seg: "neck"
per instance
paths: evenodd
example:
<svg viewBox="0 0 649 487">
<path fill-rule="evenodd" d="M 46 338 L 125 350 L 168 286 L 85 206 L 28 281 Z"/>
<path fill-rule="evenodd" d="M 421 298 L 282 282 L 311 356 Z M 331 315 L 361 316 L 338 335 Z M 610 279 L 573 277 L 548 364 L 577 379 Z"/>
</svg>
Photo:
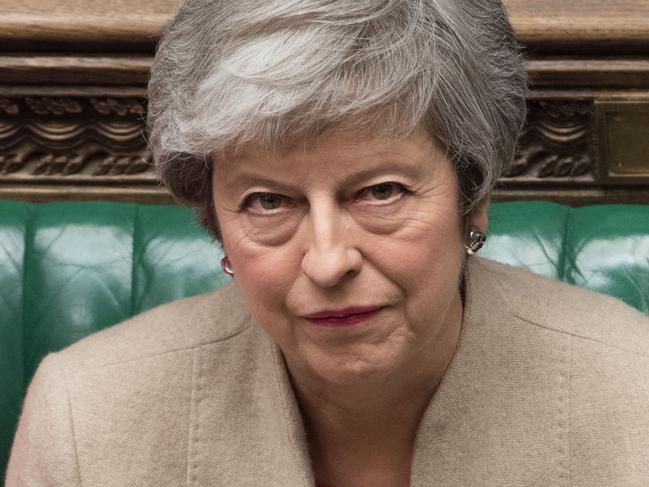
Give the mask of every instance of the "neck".
<svg viewBox="0 0 649 487">
<path fill-rule="evenodd" d="M 421 349 L 397 370 L 376 380 L 345 385 L 324 383 L 313 378 L 306 380 L 300 375 L 292 375 L 293 382 L 304 419 L 316 478 L 330 482 L 334 479 L 340 480 L 341 476 L 335 473 L 343 463 L 355 465 L 357 472 L 368 465 L 381 466 L 388 472 L 381 472 L 382 478 L 409 476 L 415 440 L 420 421 L 455 352 L 460 335 L 462 316 L 462 307 L 458 294 L 458 307 L 447 316 L 446 324 L 430 343 L 423 343 Z M 368 481 L 368 485 L 383 485 L 378 483 Z M 399 485 L 395 482 L 385 485 Z"/>
</svg>

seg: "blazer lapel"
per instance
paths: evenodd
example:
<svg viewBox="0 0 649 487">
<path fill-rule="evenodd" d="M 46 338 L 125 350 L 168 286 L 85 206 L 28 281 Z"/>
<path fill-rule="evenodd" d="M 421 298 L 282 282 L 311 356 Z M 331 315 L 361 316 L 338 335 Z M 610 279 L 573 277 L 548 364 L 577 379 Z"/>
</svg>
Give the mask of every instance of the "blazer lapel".
<svg viewBox="0 0 649 487">
<path fill-rule="evenodd" d="M 454 486 L 492 486 L 497 485 L 556 486 L 569 485 L 569 377 L 570 337 L 520 320 L 512 314 L 498 281 L 498 272 L 484 267 L 489 265 L 472 257 L 467 280 L 467 300 L 461 340 L 455 355 L 421 422 L 417 439 L 412 474 L 412 485 L 419 487 L 435 485 Z"/>
<path fill-rule="evenodd" d="M 188 486 L 278 486 L 305 487 L 314 485 L 301 418 L 281 354 L 257 324 L 251 323 L 242 336 L 196 348 L 194 360 L 194 382 L 188 456 Z"/>
</svg>

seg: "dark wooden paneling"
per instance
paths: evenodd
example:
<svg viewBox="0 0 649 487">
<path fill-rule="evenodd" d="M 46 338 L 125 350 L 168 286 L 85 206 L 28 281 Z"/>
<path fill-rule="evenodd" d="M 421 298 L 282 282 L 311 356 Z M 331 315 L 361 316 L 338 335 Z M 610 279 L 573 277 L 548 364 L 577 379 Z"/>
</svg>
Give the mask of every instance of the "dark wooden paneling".
<svg viewBox="0 0 649 487">
<path fill-rule="evenodd" d="M 14 49 L 30 45 L 35 49 L 50 50 L 54 47 L 65 47 L 77 51 L 93 49 L 107 50 L 151 52 L 162 28 L 181 4 L 181 0 L 150 0 L 138 2 L 127 0 L 1 0 L 0 5 L 0 50 Z M 521 42 L 536 51 L 578 52 L 582 51 L 598 53 L 606 51 L 618 54 L 625 52 L 649 52 L 649 2 L 645 0 L 505 0 L 512 23 Z"/>
<path fill-rule="evenodd" d="M 142 54 L 94 55 L 0 55 L 0 83 L 11 84 L 49 84 L 85 86 L 92 85 L 125 86 L 146 86 L 153 55 Z M 617 88 L 640 89 L 649 87 L 649 57 L 621 57 L 589 58 L 546 56 L 529 59 L 526 64 L 532 88 L 602 88 L 611 89 Z"/>
<path fill-rule="evenodd" d="M 0 8 L 0 50 L 12 50 L 26 48 L 49 51 L 53 49 L 67 49 L 81 52 L 91 50 L 106 50 L 152 52 L 164 24 L 169 21 L 182 2 L 178 0 L 149 0 L 136 2 L 129 0 L 1 0 Z"/>
<path fill-rule="evenodd" d="M 569 89 L 600 88 L 613 89 L 618 88 L 641 89 L 649 87 L 649 57 L 621 57 L 587 58 L 546 56 L 528 60 L 526 64 L 532 88 L 552 88 Z"/>
<path fill-rule="evenodd" d="M 153 0 L 136 3 L 126 0 L 0 0 L 0 197 L 37 200 L 102 199 L 148 202 L 170 202 L 170 196 L 155 182 L 145 142 L 146 84 L 155 44 L 165 22 L 171 18 L 181 0 Z M 515 29 L 528 54 L 527 66 L 531 84 L 528 120 L 512 170 L 500 183 L 495 199 L 548 199 L 574 204 L 601 202 L 649 202 L 649 174 L 615 180 L 603 165 L 602 134 L 609 133 L 596 124 L 596 107 L 616 102 L 646 106 L 649 99 L 649 0 L 622 0 L 615 2 L 600 0 L 505 0 Z"/>
<path fill-rule="evenodd" d="M 521 42 L 531 48 L 533 52 L 554 52 L 569 53 L 586 52 L 597 54 L 608 52 L 619 54 L 632 52 L 641 53 L 649 53 L 649 1 L 643 0 L 503 0 L 508 10 L 512 24 Z"/>
<path fill-rule="evenodd" d="M 80 86 L 95 85 L 109 85 L 118 86 L 129 85 L 142 86 L 146 85 L 152 60 L 151 55 L 114 55 L 110 56 L 32 55 L 23 55 L 0 55 L 0 79 L 2 83 L 24 84 L 34 84 L 39 85 L 56 83 L 60 85 L 76 85 Z"/>
</svg>

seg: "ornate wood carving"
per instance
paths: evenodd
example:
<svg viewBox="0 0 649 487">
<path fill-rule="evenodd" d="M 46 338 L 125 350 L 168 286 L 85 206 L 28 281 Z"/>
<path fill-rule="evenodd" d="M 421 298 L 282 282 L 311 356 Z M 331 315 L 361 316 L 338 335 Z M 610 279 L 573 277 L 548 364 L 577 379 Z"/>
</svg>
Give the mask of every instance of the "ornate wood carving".
<svg viewBox="0 0 649 487">
<path fill-rule="evenodd" d="M 81 97 L 47 97 L 27 96 L 20 98 L 0 98 L 0 182 L 7 183 L 76 183 L 155 183 L 144 136 L 146 103 L 143 98 Z"/>
<path fill-rule="evenodd" d="M 518 152 L 509 174 L 504 178 L 503 182 L 539 182 L 550 181 L 554 183 L 561 182 L 592 182 L 594 178 L 593 173 L 593 166 L 589 152 L 593 111 L 592 103 L 584 102 L 533 100 L 528 103 L 528 120 L 520 139 Z"/>
<path fill-rule="evenodd" d="M 70 183 L 74 182 L 97 183 L 119 182 L 124 183 L 155 183 L 144 136 L 146 101 L 140 97 L 49 97 L 27 96 L 0 98 L 0 182 L 22 182 L 27 183 L 50 182 Z M 518 183 L 534 184 L 588 182 L 593 182 L 593 166 L 588 151 L 591 122 L 593 114 L 592 103 L 557 100 L 530 100 L 528 122 L 521 138 L 519 150 L 511 170 L 503 182 L 507 184 Z"/>
</svg>

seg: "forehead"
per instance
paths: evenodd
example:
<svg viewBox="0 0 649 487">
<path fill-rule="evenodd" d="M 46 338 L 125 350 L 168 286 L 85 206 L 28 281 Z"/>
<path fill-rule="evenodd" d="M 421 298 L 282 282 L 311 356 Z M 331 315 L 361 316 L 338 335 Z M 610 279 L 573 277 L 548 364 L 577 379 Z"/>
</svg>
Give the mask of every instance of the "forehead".
<svg viewBox="0 0 649 487">
<path fill-rule="evenodd" d="M 359 137 L 339 132 L 327 133 L 308 143 L 300 142 L 286 146 L 272 148 L 250 145 L 214 157 L 215 172 L 220 176 L 221 183 L 250 174 L 262 174 L 268 177 L 281 177 L 297 179 L 330 175 L 334 177 L 341 177 L 346 174 L 378 168 L 389 170 L 401 169 L 406 172 L 420 171 L 426 169 L 433 170 L 446 157 L 444 151 L 423 128 L 419 128 L 407 136 L 397 139 L 382 137 Z"/>
</svg>

